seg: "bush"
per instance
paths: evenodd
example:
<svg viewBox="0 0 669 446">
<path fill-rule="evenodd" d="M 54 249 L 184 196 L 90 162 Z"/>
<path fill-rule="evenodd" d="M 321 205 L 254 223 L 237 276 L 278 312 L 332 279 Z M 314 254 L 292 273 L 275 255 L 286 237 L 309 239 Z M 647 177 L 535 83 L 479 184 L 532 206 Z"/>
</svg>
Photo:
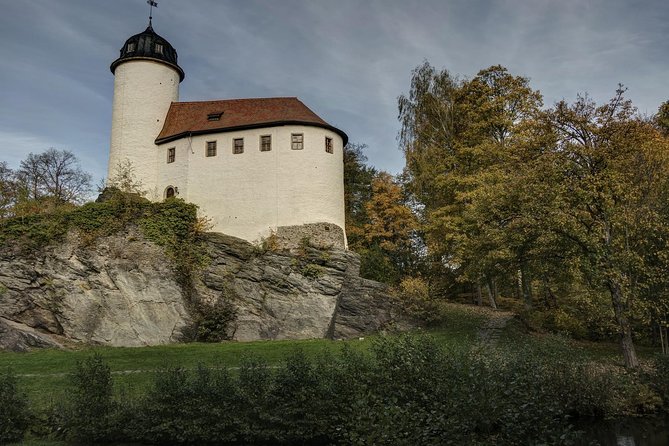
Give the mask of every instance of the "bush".
<svg viewBox="0 0 669 446">
<path fill-rule="evenodd" d="M 402 280 L 399 285 L 397 292 L 400 302 L 405 311 L 411 316 L 423 321 L 430 323 L 440 320 L 441 316 L 437 302 L 431 298 L 429 287 L 426 281 L 419 277 L 409 277 Z"/>
<path fill-rule="evenodd" d="M 78 441 L 85 442 L 94 442 L 110 441 L 118 436 L 119 427 L 116 423 L 119 409 L 113 398 L 113 383 L 110 368 L 100 355 L 96 354 L 82 361 L 78 362 L 72 378 L 72 391 L 68 393 L 67 412 L 65 419 L 66 428 L 69 436 Z"/>
<path fill-rule="evenodd" d="M 237 310 L 233 303 L 229 301 L 227 297 L 223 297 L 214 304 L 201 304 L 193 311 L 195 314 L 193 323 L 194 333 L 194 340 L 202 342 L 219 342 L 232 339 L 234 332 L 232 326 L 236 320 L 237 316 Z"/>
<path fill-rule="evenodd" d="M 338 353 L 326 353 L 312 360 L 299 350 L 287 357 L 284 364 L 275 371 L 262 362 L 248 358 L 243 361 L 238 374 L 232 374 L 222 367 L 214 368 L 199 366 L 194 372 L 176 367 L 157 374 L 148 392 L 125 411 L 112 398 L 108 370 L 98 357 L 79 365 L 70 419 L 71 437 L 87 441 L 131 441 L 151 444 L 358 445 L 401 445 L 574 444 L 579 435 L 572 426 L 581 420 L 622 415 L 630 410 L 643 411 L 655 404 L 648 393 L 649 389 L 637 376 L 609 365 L 592 366 L 556 336 L 537 343 L 496 349 L 444 349 L 430 337 L 405 335 L 375 339 L 370 352 L 362 353 L 346 347 Z M 667 392 L 666 371 L 669 361 L 658 363 L 659 386 Z"/>
<path fill-rule="evenodd" d="M 360 273 L 361 277 L 389 284 L 397 284 L 400 274 L 396 267 L 380 247 L 374 245 L 369 248 L 359 250 L 361 264 L 360 267 Z"/>
<path fill-rule="evenodd" d="M 11 442 L 20 441 L 23 437 L 30 424 L 31 415 L 29 411 L 26 397 L 19 391 L 15 377 L 7 371 L 3 374 L 0 374 L 0 444 Z"/>
<path fill-rule="evenodd" d="M 239 399 L 237 388 L 230 375 L 225 369 L 212 369 L 200 365 L 193 373 L 181 368 L 173 368 L 158 373 L 149 392 L 139 403 L 136 416 L 137 420 L 128 434 L 133 440 L 154 444 L 237 444 L 240 432 L 238 413 Z"/>
</svg>

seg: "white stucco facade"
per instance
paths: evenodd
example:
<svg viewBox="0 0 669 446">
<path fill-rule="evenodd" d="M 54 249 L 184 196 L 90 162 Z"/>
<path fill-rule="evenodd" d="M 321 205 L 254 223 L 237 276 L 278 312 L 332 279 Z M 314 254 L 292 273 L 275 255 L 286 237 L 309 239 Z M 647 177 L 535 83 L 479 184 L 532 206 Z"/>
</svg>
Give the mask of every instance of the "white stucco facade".
<svg viewBox="0 0 669 446">
<path fill-rule="evenodd" d="M 155 140 L 164 124 L 164 120 L 171 103 L 179 100 L 179 74 L 174 68 L 159 62 L 148 60 L 132 60 L 119 65 L 115 70 L 110 149 L 108 172 L 108 178 L 114 178 L 118 164 L 127 160 L 131 163 L 137 180 L 150 190 L 156 186 L 158 161 Z"/>
<path fill-rule="evenodd" d="M 203 135 L 184 138 L 157 146 L 159 155 L 157 188 L 164 197 L 167 187 L 177 187 L 179 197 L 198 205 L 202 214 L 210 218 L 215 230 L 251 241 L 257 241 L 279 227 L 326 222 L 344 228 L 343 143 L 341 136 L 330 130 L 311 126 L 285 125 L 280 126 Z M 303 134 L 303 150 L 293 150 L 291 144 L 291 134 Z M 233 139 L 244 138 L 244 153 L 233 154 Z M 271 136 L 271 151 L 260 150 L 260 136 Z M 217 148 L 216 156 L 207 156 L 207 144 L 215 140 Z M 171 164 L 167 162 L 169 148 L 175 148 L 175 160 Z M 326 153 L 325 139 L 331 137 L 333 153 Z"/>
</svg>

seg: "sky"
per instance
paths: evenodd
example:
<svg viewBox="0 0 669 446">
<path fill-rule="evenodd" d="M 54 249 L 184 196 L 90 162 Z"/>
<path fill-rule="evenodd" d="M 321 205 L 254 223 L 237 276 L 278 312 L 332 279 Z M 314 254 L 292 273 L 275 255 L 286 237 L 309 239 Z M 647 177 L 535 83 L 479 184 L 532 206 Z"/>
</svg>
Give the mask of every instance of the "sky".
<svg viewBox="0 0 669 446">
<path fill-rule="evenodd" d="M 404 162 L 398 143 L 397 97 L 408 92 L 412 70 L 425 61 L 462 78 L 472 77 L 480 70 L 500 63 L 513 74 L 528 77 L 533 88 L 541 91 L 547 107 L 562 99 L 573 101 L 578 93 L 587 93 L 600 103 L 611 97 L 620 82 L 628 88 L 627 95 L 643 114 L 653 115 L 669 95 L 669 2 L 665 0 L 195 0 L 159 0 L 153 15 L 153 29 L 175 47 L 186 76 L 180 87 L 180 101 L 189 101 L 252 97 L 297 96 L 328 123 L 345 131 L 352 142 L 367 144 L 368 163 L 394 174 L 402 170 Z M 39 153 L 51 147 L 72 151 L 97 181 L 106 175 L 114 78 L 109 68 L 127 38 L 144 30 L 149 20 L 146 0 L 0 0 L 0 159 L 15 168 L 28 153 Z"/>
</svg>

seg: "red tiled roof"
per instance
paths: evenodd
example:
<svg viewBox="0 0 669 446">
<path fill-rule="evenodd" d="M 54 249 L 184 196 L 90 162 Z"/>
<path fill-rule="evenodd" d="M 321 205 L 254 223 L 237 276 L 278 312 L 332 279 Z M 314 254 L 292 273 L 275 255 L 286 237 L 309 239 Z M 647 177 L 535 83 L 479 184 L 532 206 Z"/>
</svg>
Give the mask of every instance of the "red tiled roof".
<svg viewBox="0 0 669 446">
<path fill-rule="evenodd" d="M 312 125 L 329 129 L 339 134 L 346 145 L 347 137 L 344 132 L 329 125 L 299 100 L 295 97 L 284 97 L 280 98 L 259 98 L 188 102 L 172 102 L 163 127 L 155 142 L 159 144 L 175 140 L 188 135 L 203 134 L 245 129 L 294 124 L 303 125 Z M 222 113 L 219 120 L 209 120 L 208 115 Z"/>
</svg>

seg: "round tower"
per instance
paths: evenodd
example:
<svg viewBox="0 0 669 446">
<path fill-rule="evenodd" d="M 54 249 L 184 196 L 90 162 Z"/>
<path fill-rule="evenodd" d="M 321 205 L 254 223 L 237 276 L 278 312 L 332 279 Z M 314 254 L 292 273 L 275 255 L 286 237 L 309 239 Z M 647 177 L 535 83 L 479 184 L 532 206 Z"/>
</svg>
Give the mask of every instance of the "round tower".
<svg viewBox="0 0 669 446">
<path fill-rule="evenodd" d="M 120 57 L 112 63 L 110 68 L 115 77 L 114 86 L 110 151 L 108 170 L 108 178 L 112 178 L 116 175 L 118 166 L 130 162 L 136 179 L 140 182 L 151 198 L 156 190 L 158 157 L 164 153 L 155 146 L 155 140 L 164 125 L 164 121 L 171 103 L 178 101 L 179 91 L 179 84 L 184 78 L 184 72 L 177 62 L 177 53 L 170 43 L 154 32 L 151 23 L 145 31 L 129 38 L 120 50 Z"/>
</svg>

